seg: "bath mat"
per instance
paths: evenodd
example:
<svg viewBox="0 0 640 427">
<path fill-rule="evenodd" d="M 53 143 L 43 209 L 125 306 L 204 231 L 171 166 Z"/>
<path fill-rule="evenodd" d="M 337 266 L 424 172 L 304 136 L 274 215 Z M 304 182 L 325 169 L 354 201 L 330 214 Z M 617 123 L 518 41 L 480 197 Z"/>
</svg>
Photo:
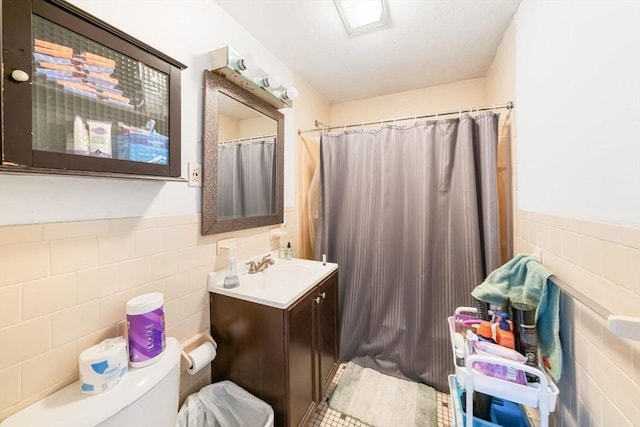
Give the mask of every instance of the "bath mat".
<svg viewBox="0 0 640 427">
<path fill-rule="evenodd" d="M 407 427 L 411 426 L 430 427 L 437 427 L 436 390 L 425 385 L 388 376 L 371 369 L 349 362 L 328 402 L 330 408 L 375 427 Z"/>
</svg>

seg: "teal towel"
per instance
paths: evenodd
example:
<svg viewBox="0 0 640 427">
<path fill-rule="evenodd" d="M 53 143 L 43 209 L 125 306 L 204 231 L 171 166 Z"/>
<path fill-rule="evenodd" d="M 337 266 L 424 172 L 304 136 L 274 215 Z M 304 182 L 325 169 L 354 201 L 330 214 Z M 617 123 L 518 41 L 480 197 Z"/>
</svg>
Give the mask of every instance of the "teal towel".
<svg viewBox="0 0 640 427">
<path fill-rule="evenodd" d="M 536 314 L 536 325 L 540 354 L 552 377 L 556 381 L 560 380 L 562 369 L 562 350 L 559 335 L 559 289 L 549 278 L 553 273 L 539 263 L 534 256 L 519 254 L 502 266 L 490 273 L 485 280 L 473 290 L 471 294 L 475 299 L 493 304 L 504 305 L 507 297 L 512 302 L 525 304 L 537 307 Z"/>
</svg>

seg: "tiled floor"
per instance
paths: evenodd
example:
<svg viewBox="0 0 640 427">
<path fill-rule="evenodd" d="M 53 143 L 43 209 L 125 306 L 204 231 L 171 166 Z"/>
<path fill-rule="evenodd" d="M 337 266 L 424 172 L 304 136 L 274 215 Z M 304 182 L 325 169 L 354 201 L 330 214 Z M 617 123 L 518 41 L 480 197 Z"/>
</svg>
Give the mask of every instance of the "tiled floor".
<svg viewBox="0 0 640 427">
<path fill-rule="evenodd" d="M 309 423 L 309 427 L 340 427 L 369 426 L 357 420 L 349 417 L 328 407 L 327 402 L 323 401 L 316 409 L 315 413 L 313 414 Z M 450 410 L 451 402 L 450 404 L 449 394 L 437 392 L 437 407 L 438 427 L 454 427 L 451 425 L 453 419 Z M 344 370 L 346 364 L 341 364 L 338 369 L 336 374 L 333 379 L 328 394 L 330 396 L 338 382 Z"/>
</svg>

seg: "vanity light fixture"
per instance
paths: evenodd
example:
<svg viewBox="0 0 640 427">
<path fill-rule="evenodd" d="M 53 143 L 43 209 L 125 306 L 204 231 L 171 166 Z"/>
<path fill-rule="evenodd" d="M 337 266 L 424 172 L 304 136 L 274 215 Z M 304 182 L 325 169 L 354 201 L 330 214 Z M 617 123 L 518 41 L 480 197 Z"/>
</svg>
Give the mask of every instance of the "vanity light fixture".
<svg viewBox="0 0 640 427">
<path fill-rule="evenodd" d="M 282 86 L 280 77 L 276 74 L 270 74 L 259 67 L 254 57 L 250 55 L 244 55 L 229 46 L 225 46 L 210 53 L 210 70 L 219 75 L 231 81 L 235 84 L 253 93 L 277 108 L 293 107 L 292 100 L 298 97 L 298 90 L 292 87 L 288 88 Z"/>
<path fill-rule="evenodd" d="M 386 27 L 390 24 L 388 0 L 333 0 L 348 35 L 352 36 L 357 35 Z"/>
</svg>

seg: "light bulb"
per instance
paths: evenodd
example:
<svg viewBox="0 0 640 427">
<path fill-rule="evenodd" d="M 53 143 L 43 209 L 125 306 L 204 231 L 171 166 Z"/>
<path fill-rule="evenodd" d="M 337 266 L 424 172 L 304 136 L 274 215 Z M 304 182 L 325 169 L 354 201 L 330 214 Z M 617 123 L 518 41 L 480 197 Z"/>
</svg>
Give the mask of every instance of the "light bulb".
<svg viewBox="0 0 640 427">
<path fill-rule="evenodd" d="M 297 99 L 299 95 L 299 91 L 294 87 L 291 87 L 283 92 L 283 95 L 282 95 L 284 99 L 289 99 L 293 100 Z"/>
<path fill-rule="evenodd" d="M 237 66 L 239 70 L 244 71 L 248 69 L 253 68 L 256 66 L 256 60 L 254 56 L 250 54 L 246 54 L 243 58 L 239 58 L 237 61 Z"/>
<path fill-rule="evenodd" d="M 281 85 L 281 81 L 280 77 L 276 74 L 272 74 L 263 78 L 262 82 L 265 87 L 268 87 L 273 89 L 277 88 Z"/>
</svg>

